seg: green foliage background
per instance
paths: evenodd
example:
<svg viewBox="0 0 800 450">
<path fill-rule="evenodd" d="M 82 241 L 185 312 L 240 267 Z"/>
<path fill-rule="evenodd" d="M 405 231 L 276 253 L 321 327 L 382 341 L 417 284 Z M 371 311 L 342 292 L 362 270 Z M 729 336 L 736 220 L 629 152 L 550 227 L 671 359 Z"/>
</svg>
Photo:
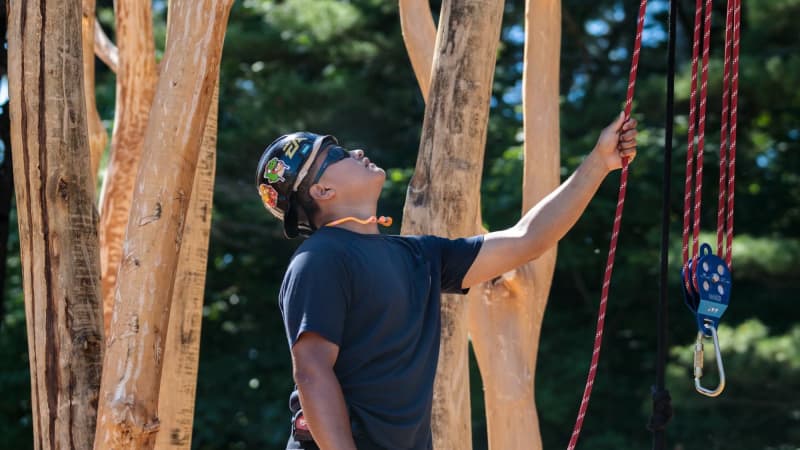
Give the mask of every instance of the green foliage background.
<svg viewBox="0 0 800 450">
<path fill-rule="evenodd" d="M 251 183 L 261 149 L 281 133 L 299 129 L 335 134 L 346 147 L 362 147 L 389 172 L 379 212 L 401 218 L 406 186 L 414 167 L 424 108 L 401 38 L 396 2 L 381 0 L 239 0 L 233 7 L 222 63 L 218 166 L 193 446 L 197 449 L 281 449 L 288 432 L 287 397 L 292 385 L 289 355 L 275 298 L 287 260 L 298 243 L 283 240 L 279 224 L 264 211 Z M 693 392 L 690 366 L 693 319 L 683 304 L 677 286 L 689 84 L 690 36 L 693 2 L 680 1 L 675 149 L 671 194 L 670 355 L 667 378 L 676 414 L 668 428 L 669 449 L 800 449 L 800 322 L 797 317 L 800 282 L 800 61 L 793 18 L 800 16 L 800 0 L 748 0 L 743 9 L 738 160 L 736 193 L 735 294 L 720 334 L 729 380 L 727 391 L 718 399 L 701 398 Z M 634 114 L 641 122 L 639 156 L 632 168 L 629 193 L 609 308 L 604 351 L 580 446 L 587 449 L 649 449 L 650 386 L 654 378 L 666 56 L 666 1 L 652 0 L 648 15 Z M 568 442 L 587 371 L 602 273 L 619 176 L 611 175 L 574 230 L 560 243 L 557 269 L 542 332 L 536 381 L 536 397 L 545 448 L 559 448 Z M 630 0 L 564 1 L 561 79 L 562 175 L 567 176 L 591 148 L 599 132 L 620 109 L 625 90 L 637 2 Z M 493 230 L 512 225 L 521 213 L 521 90 L 524 1 L 508 0 L 494 85 L 482 191 L 485 225 Z M 32 448 L 30 389 L 16 227 L 12 227 L 5 315 L 0 332 L 0 431 L 6 449 Z M 715 216 L 724 1 L 715 4 L 703 224 L 711 232 Z M 472 360 L 473 448 L 486 449 L 486 430 L 478 369 Z M 114 77 L 106 68 L 98 67 L 98 103 L 109 130 L 113 125 Z M 113 37 L 111 1 L 98 3 L 102 24 Z M 163 47 L 165 4 L 156 0 L 157 39 Z M 705 382 L 715 383 L 713 368 Z"/>
</svg>

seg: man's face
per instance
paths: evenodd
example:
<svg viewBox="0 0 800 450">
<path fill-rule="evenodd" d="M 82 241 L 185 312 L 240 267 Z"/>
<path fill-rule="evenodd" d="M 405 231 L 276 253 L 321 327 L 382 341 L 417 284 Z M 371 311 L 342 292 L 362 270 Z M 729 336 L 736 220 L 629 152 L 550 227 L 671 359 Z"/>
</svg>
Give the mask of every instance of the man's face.
<svg viewBox="0 0 800 450">
<path fill-rule="evenodd" d="M 330 146 L 320 152 L 314 165 L 314 174 L 317 175 L 321 168 L 323 171 L 318 181 L 320 184 L 334 188 L 340 200 L 351 201 L 357 201 L 364 198 L 377 198 L 380 194 L 385 178 L 385 171 L 372 162 L 365 155 L 364 151 L 359 149 L 350 151 Z M 327 165 L 323 168 L 326 158 L 330 159 Z M 344 158 L 338 160 L 339 156 Z"/>
</svg>

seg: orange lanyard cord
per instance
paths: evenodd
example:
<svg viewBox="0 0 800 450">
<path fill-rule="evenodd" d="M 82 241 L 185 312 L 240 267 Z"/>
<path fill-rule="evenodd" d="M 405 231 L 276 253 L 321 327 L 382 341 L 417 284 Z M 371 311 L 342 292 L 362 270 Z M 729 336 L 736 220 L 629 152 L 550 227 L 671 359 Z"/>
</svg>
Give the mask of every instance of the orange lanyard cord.
<svg viewBox="0 0 800 450">
<path fill-rule="evenodd" d="M 362 224 L 371 224 L 376 223 L 385 227 L 388 227 L 392 225 L 392 218 L 387 216 L 379 216 L 381 217 L 372 216 L 364 220 L 354 217 L 351 216 L 343 218 L 327 223 L 325 226 L 333 226 L 350 221 L 353 221 Z"/>
</svg>

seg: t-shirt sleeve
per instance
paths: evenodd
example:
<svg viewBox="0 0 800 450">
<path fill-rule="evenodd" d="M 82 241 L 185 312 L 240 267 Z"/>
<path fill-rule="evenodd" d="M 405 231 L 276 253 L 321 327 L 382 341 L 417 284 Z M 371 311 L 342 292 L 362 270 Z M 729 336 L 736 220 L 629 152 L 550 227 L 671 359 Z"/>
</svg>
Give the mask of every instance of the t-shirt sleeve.
<svg viewBox="0 0 800 450">
<path fill-rule="evenodd" d="M 314 332 L 336 345 L 341 345 L 346 314 L 349 303 L 349 278 L 342 262 L 329 252 L 307 251 L 296 255 L 290 264 L 285 276 L 280 290 L 279 301 L 289 345 L 293 347 L 303 332 Z"/>
<path fill-rule="evenodd" d="M 478 235 L 472 237 L 455 239 L 437 238 L 441 261 L 441 289 L 443 293 L 465 294 L 470 290 L 461 288 L 464 277 L 469 270 L 471 266 L 478 254 L 483 242 L 483 235 Z"/>
</svg>

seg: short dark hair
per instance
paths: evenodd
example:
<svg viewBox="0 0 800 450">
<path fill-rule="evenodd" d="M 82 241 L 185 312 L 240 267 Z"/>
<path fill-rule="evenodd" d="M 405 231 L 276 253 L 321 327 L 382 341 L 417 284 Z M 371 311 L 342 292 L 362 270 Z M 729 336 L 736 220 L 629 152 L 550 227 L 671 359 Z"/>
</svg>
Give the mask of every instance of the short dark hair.
<svg viewBox="0 0 800 450">
<path fill-rule="evenodd" d="M 315 159 L 309 168 L 308 174 L 298 187 L 295 197 L 301 210 L 306 216 L 312 230 L 316 231 L 318 227 L 315 222 L 315 219 L 320 210 L 319 204 L 313 198 L 310 193 L 310 189 L 313 184 L 314 175 L 318 172 L 325 158 L 322 157 L 323 154 L 331 145 L 324 145 L 320 150 Z"/>
<path fill-rule="evenodd" d="M 315 231 L 318 227 L 316 226 L 315 219 L 320 210 L 319 206 L 315 200 L 312 197 L 310 193 L 311 181 L 311 177 L 307 177 L 299 186 L 295 195 L 299 206 L 306 216 L 311 227 L 311 229 Z"/>
</svg>

